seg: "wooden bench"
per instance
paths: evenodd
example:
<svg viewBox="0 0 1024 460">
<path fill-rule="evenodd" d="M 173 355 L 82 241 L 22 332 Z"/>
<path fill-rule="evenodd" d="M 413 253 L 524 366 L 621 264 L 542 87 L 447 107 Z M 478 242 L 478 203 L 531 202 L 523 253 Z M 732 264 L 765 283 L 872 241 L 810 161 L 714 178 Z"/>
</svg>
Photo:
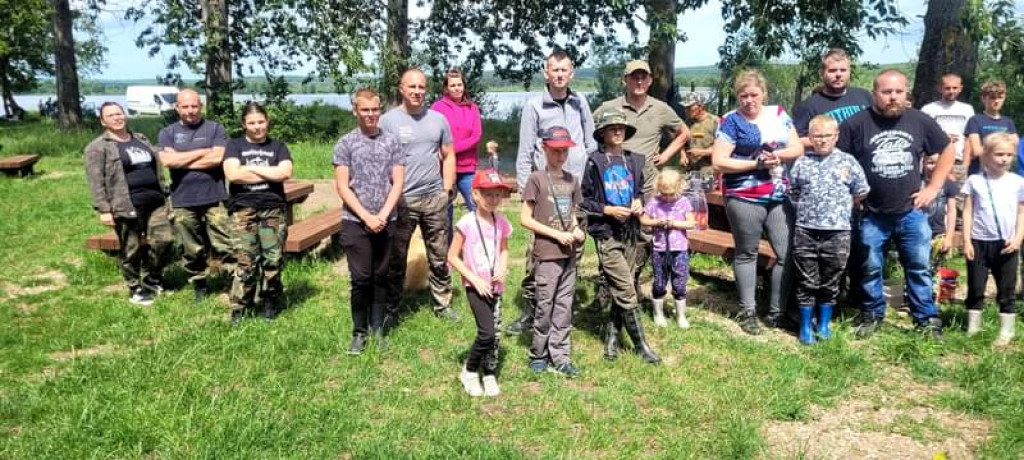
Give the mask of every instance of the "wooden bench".
<svg viewBox="0 0 1024 460">
<path fill-rule="evenodd" d="M 707 229 L 709 230 L 689 231 L 687 235 L 689 242 L 689 249 L 696 252 L 730 258 L 734 257 L 735 247 L 732 234 L 721 230 Z M 777 263 L 777 258 L 768 241 L 762 239 L 759 244 L 758 251 L 758 267 L 766 269 L 771 268 Z"/>
<path fill-rule="evenodd" d="M 299 224 L 293 224 L 294 219 L 293 209 L 294 205 L 304 202 L 314 191 L 314 185 L 310 183 L 306 183 L 293 181 L 287 181 L 284 185 L 287 203 L 286 210 L 286 222 L 290 228 Z M 100 235 L 95 235 L 87 239 L 86 246 L 89 249 L 116 252 L 120 249 L 116 234 L 112 232 L 108 232 Z"/>
<path fill-rule="evenodd" d="M 340 207 L 326 212 L 309 217 L 288 227 L 288 237 L 285 246 L 286 252 L 291 253 L 303 252 L 318 244 L 323 240 L 340 234 L 342 223 L 341 217 L 342 212 Z"/>
<path fill-rule="evenodd" d="M 9 175 L 17 175 L 21 177 L 25 177 L 33 174 L 33 165 L 39 161 L 41 155 L 31 154 L 24 154 L 8 157 L 0 158 L 0 170 Z"/>
</svg>

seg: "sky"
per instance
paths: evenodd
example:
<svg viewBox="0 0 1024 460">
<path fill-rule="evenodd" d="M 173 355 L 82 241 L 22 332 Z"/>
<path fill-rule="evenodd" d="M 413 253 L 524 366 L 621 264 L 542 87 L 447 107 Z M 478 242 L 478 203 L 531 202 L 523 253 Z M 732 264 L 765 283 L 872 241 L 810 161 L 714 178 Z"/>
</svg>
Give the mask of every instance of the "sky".
<svg viewBox="0 0 1024 460">
<path fill-rule="evenodd" d="M 102 19 L 103 34 L 108 47 L 107 66 L 95 76 L 90 74 L 89 78 L 110 79 L 152 79 L 167 72 L 165 67 L 169 54 L 165 53 L 149 57 L 148 52 L 135 46 L 134 41 L 145 24 L 136 24 L 108 15 Z M 703 8 L 688 12 L 680 17 L 679 26 L 688 35 L 688 41 L 677 44 L 675 65 L 679 67 L 714 65 L 719 59 L 717 48 L 725 41 L 724 22 L 721 16 L 721 3 L 717 0 L 711 0 Z M 911 23 L 896 34 L 876 40 L 870 40 L 865 36 L 859 39 L 864 52 L 860 60 L 877 64 L 886 64 L 917 60 L 917 52 L 923 33 L 923 16 L 926 5 L 925 0 L 896 0 L 902 13 Z M 640 39 L 645 41 L 647 36 L 645 29 L 641 29 Z M 423 11 L 413 11 L 412 16 L 422 15 Z M 196 76 L 183 73 L 184 78 L 196 78 Z"/>
</svg>

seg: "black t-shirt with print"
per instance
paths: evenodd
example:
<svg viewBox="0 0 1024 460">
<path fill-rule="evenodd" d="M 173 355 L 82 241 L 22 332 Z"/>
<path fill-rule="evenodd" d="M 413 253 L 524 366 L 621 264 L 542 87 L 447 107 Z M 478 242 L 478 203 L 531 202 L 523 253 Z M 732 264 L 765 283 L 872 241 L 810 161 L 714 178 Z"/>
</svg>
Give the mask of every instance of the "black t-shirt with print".
<svg viewBox="0 0 1024 460">
<path fill-rule="evenodd" d="M 154 155 L 151 149 L 133 136 L 128 142 L 118 142 L 118 150 L 133 206 L 142 209 L 152 209 L 164 204 L 164 196 L 159 183 Z"/>
<path fill-rule="evenodd" d="M 915 109 L 906 109 L 901 116 L 893 118 L 882 117 L 872 109 L 866 109 L 850 118 L 840 126 L 839 149 L 852 155 L 860 162 L 866 174 L 871 190 L 865 203 L 867 209 L 874 212 L 896 214 L 910 211 L 913 207 L 912 195 L 920 190 L 922 156 L 941 152 L 949 143 L 948 137 L 935 120 Z"/>
<path fill-rule="evenodd" d="M 234 158 L 239 160 L 240 166 L 277 166 L 281 162 L 291 159 L 290 152 L 285 144 L 269 138 L 258 144 L 251 143 L 245 137 L 230 139 L 225 150 L 224 159 Z M 267 181 L 254 184 L 241 184 L 231 183 L 229 187 L 229 206 L 232 210 L 244 207 L 259 209 L 277 208 L 285 206 L 286 202 L 283 183 Z"/>
<path fill-rule="evenodd" d="M 853 87 L 848 87 L 845 93 L 841 96 L 830 96 L 819 90 L 796 106 L 793 111 L 793 118 L 794 126 L 799 136 L 804 137 L 808 135 L 810 119 L 818 115 L 827 115 L 833 118 L 840 124 L 865 109 L 872 105 L 872 96 L 870 92 L 861 88 Z"/>
</svg>

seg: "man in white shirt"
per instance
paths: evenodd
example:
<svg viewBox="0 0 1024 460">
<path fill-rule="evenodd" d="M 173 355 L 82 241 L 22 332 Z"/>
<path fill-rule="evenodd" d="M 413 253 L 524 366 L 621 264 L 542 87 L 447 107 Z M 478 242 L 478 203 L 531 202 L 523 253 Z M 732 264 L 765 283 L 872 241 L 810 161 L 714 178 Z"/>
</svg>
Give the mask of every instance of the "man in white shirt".
<svg viewBox="0 0 1024 460">
<path fill-rule="evenodd" d="M 920 110 L 936 120 L 943 130 L 949 137 L 951 143 L 955 145 L 956 164 L 960 165 L 964 160 L 965 138 L 964 133 L 968 121 L 975 113 L 971 105 L 957 100 L 963 89 L 961 76 L 950 73 L 942 76 L 940 84 L 941 100 L 929 103 Z"/>
</svg>

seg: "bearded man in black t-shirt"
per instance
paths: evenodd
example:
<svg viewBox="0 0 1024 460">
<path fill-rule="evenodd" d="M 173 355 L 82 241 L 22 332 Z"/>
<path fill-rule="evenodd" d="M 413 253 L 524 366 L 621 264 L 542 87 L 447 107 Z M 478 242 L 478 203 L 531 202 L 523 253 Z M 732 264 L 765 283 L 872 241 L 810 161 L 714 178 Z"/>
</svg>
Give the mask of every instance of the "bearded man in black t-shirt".
<svg viewBox="0 0 1024 460">
<path fill-rule="evenodd" d="M 864 202 L 864 210 L 854 244 L 860 267 L 859 279 L 852 281 L 862 289 L 862 320 L 857 331 L 859 336 L 866 337 L 875 332 L 884 318 L 886 305 L 882 287 L 882 274 L 885 258 L 885 248 L 891 239 L 896 245 L 906 280 L 907 295 L 915 326 L 941 338 L 941 322 L 933 299 L 930 253 L 931 232 L 927 215 L 922 209 L 930 205 L 940 191 L 953 165 L 955 153 L 941 127 L 930 117 L 915 109 L 907 108 L 907 77 L 897 70 L 885 70 L 874 81 L 872 107 L 853 116 L 841 125 L 838 148 L 858 159 L 866 174 L 871 190 Z M 940 153 L 939 160 L 931 179 L 924 188 L 920 184 L 922 157 Z"/>
</svg>

